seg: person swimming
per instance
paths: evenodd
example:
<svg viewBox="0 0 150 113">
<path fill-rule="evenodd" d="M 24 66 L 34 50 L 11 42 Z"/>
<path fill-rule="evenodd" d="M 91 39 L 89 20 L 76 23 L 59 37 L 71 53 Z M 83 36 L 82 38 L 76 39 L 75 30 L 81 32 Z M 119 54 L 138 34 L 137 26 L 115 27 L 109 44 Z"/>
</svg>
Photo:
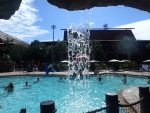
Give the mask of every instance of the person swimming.
<svg viewBox="0 0 150 113">
<path fill-rule="evenodd" d="M 102 79 L 101 74 L 99 74 L 97 78 L 100 82 Z"/>
<path fill-rule="evenodd" d="M 12 92 L 14 90 L 14 86 L 12 82 L 10 82 L 5 88 L 5 90 L 9 91 L 7 92 Z"/>
<path fill-rule="evenodd" d="M 147 84 L 150 84 L 150 75 L 148 78 Z"/>
<path fill-rule="evenodd" d="M 20 113 L 26 113 L 26 109 L 24 108 L 23 107 L 20 111 Z"/>
<path fill-rule="evenodd" d="M 35 82 L 34 80 L 34 83 L 38 83 L 40 80 L 40 78 L 38 76 Z"/>
<path fill-rule="evenodd" d="M 122 80 L 123 84 L 126 84 L 127 82 L 127 75 L 125 73 L 123 76 L 124 78 Z"/>
<path fill-rule="evenodd" d="M 26 80 L 25 85 L 25 87 L 31 87 L 31 84 L 30 86 Z"/>
</svg>

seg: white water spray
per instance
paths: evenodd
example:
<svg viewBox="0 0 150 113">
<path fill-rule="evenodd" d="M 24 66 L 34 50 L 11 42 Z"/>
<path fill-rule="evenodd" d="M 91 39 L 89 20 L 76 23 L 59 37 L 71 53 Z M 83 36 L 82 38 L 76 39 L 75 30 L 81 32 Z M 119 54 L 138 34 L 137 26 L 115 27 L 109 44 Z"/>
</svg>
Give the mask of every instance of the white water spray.
<svg viewBox="0 0 150 113">
<path fill-rule="evenodd" d="M 69 69 L 69 77 L 74 77 L 76 79 L 85 80 L 86 78 L 89 74 L 89 65 L 90 53 L 89 40 L 90 34 L 89 25 L 81 27 L 72 27 L 72 26 L 67 30 L 68 46 L 68 57 L 69 61 L 68 65 Z"/>
</svg>

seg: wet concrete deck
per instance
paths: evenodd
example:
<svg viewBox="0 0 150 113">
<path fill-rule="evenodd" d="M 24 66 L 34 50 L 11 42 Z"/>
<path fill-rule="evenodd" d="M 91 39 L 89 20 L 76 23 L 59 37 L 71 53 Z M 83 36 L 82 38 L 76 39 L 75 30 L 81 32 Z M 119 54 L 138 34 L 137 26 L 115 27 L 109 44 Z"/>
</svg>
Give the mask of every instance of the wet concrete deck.
<svg viewBox="0 0 150 113">
<path fill-rule="evenodd" d="M 136 75 L 141 76 L 150 76 L 150 72 L 142 72 L 128 71 L 116 72 L 112 72 L 105 70 L 98 73 L 101 74 L 122 74 L 131 75 L 135 75 L 138 76 Z M 21 75 L 38 75 L 42 74 L 42 75 L 46 73 L 44 72 L 36 71 L 32 72 L 22 71 L 13 71 L 15 72 L 10 72 L 0 73 L 0 76 L 6 76 Z M 66 71 L 62 72 L 49 72 L 48 76 L 49 75 L 53 74 L 58 75 L 68 75 L 68 72 Z M 89 74 L 94 74 L 94 72 L 90 72 Z"/>
</svg>

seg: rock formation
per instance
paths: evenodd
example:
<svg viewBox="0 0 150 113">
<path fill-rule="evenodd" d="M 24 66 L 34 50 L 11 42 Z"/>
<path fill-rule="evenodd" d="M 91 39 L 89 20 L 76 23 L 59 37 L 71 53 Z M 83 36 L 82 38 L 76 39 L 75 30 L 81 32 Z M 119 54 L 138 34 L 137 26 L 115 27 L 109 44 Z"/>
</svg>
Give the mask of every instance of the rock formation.
<svg viewBox="0 0 150 113">
<path fill-rule="evenodd" d="M 150 0 L 48 0 L 48 2 L 54 5 L 60 7 L 58 8 L 63 8 L 69 10 L 81 10 L 88 9 L 94 7 L 100 7 L 113 6 L 122 5 L 135 8 L 149 12 L 150 12 Z M 0 19 L 8 19 L 18 10 L 22 0 L 0 0 Z"/>
<path fill-rule="evenodd" d="M 150 0 L 48 0 L 48 2 L 54 5 L 60 7 L 58 8 L 63 8 L 69 10 L 79 10 L 88 9 L 94 7 L 103 7 L 110 6 L 125 5 L 123 6 L 131 7 L 146 11 L 150 12 Z"/>
<path fill-rule="evenodd" d="M 0 19 L 9 19 L 11 16 L 12 15 L 18 10 L 22 0 L 0 0 Z"/>
</svg>

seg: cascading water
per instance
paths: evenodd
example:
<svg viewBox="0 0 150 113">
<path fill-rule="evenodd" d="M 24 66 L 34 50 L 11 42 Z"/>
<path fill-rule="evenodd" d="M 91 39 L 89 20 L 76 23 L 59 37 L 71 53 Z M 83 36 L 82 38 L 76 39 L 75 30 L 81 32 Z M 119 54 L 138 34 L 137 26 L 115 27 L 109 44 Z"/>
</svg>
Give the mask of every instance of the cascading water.
<svg viewBox="0 0 150 113">
<path fill-rule="evenodd" d="M 68 54 L 69 64 L 68 62 L 69 71 L 68 78 L 70 79 L 68 80 L 69 86 L 68 94 L 64 97 L 65 99 L 64 103 L 61 104 L 66 106 L 61 110 L 61 112 L 66 113 L 81 113 L 87 111 L 88 109 L 92 109 L 91 106 L 93 101 L 91 99 L 90 95 L 91 91 L 87 79 L 86 79 L 89 74 L 89 67 L 90 51 L 89 42 L 90 32 L 88 24 L 86 28 L 85 24 L 83 27 L 70 27 L 67 32 L 68 44 Z"/>
<path fill-rule="evenodd" d="M 69 69 L 69 77 L 72 77 L 76 79 L 85 80 L 86 78 L 89 74 L 89 63 L 90 55 L 89 40 L 90 32 L 89 27 L 70 27 L 67 32 L 68 44 L 68 57 L 69 61 L 68 65 Z"/>
</svg>

